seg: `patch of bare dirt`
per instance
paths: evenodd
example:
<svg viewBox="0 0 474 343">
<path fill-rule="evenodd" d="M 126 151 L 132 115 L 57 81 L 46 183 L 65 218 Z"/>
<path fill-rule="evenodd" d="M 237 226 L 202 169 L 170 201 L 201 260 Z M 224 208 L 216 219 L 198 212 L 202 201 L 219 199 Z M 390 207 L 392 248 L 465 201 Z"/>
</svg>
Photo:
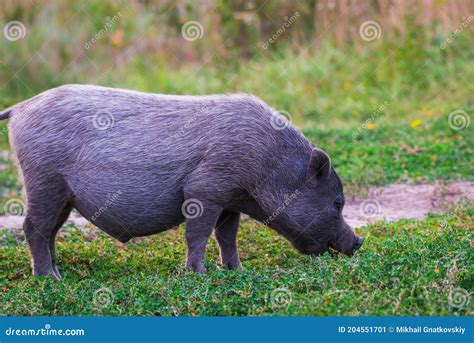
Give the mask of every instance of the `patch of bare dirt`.
<svg viewBox="0 0 474 343">
<path fill-rule="evenodd" d="M 15 228 L 21 228 L 23 224 L 24 218 L 24 216 L 12 215 L 1 215 L 0 218 L 0 229 Z M 75 225 L 82 226 L 86 225 L 88 222 L 85 218 L 73 212 L 68 219 L 68 222 L 71 222 L 75 224 Z"/>
<path fill-rule="evenodd" d="M 344 217 L 349 224 L 354 227 L 358 227 L 363 226 L 370 222 L 376 222 L 381 220 L 394 221 L 404 218 L 423 219 L 429 213 L 442 213 L 446 212 L 458 202 L 462 199 L 472 200 L 474 196 L 474 182 L 454 182 L 445 184 L 438 183 L 432 184 L 420 184 L 416 185 L 404 184 L 395 184 L 384 187 L 373 188 L 369 190 L 368 198 L 354 198 L 346 199 L 346 204 L 344 208 Z"/>
<path fill-rule="evenodd" d="M 382 220 L 389 221 L 395 221 L 404 218 L 422 219 L 429 213 L 441 213 L 446 212 L 458 202 L 462 199 L 467 199 L 471 201 L 474 197 L 474 182 L 454 182 L 445 184 L 420 184 L 416 185 L 402 184 L 395 184 L 384 187 L 373 188 L 369 190 L 367 198 L 350 198 L 346 199 L 346 204 L 344 208 L 344 216 L 347 222 L 353 227 L 359 227 L 371 222 L 376 222 Z M 0 217 L 0 229 L 9 228 L 17 228 L 22 227 L 24 216 L 5 215 Z M 73 212 L 68 220 L 79 226 L 83 226 L 89 222 L 86 219 L 74 212 Z"/>
</svg>

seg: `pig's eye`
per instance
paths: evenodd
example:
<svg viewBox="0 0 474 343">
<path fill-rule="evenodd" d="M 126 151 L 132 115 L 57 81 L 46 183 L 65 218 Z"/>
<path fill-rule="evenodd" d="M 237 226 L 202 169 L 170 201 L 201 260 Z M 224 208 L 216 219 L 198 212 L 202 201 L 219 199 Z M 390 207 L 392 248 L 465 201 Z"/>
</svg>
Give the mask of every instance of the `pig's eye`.
<svg viewBox="0 0 474 343">
<path fill-rule="evenodd" d="M 338 211 L 341 211 L 343 207 L 343 202 L 339 200 L 336 200 L 334 203 L 334 204 Z"/>
</svg>

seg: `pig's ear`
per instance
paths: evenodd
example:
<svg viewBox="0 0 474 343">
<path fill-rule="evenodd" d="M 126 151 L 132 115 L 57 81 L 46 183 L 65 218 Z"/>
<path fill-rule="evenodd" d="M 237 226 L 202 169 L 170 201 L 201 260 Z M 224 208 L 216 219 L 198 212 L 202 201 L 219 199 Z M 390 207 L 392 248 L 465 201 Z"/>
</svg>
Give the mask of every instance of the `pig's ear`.
<svg viewBox="0 0 474 343">
<path fill-rule="evenodd" d="M 326 180 L 329 176 L 331 171 L 331 161 L 327 153 L 320 149 L 314 148 L 311 153 L 310 161 L 308 167 L 308 177 L 315 177 L 322 180 Z"/>
</svg>

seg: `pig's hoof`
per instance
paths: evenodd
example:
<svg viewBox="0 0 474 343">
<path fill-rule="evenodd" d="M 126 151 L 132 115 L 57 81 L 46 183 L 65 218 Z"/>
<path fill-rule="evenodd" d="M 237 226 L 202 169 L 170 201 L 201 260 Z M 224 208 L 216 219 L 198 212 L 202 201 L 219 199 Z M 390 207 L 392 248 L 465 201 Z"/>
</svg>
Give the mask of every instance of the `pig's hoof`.
<svg viewBox="0 0 474 343">
<path fill-rule="evenodd" d="M 206 269 L 203 264 L 199 265 L 194 268 L 193 269 L 195 273 L 202 274 L 206 272 Z"/>
<path fill-rule="evenodd" d="M 62 278 L 57 267 L 57 266 L 54 265 L 51 271 L 51 273 L 55 279 L 59 281 L 59 280 L 63 279 Z"/>
<path fill-rule="evenodd" d="M 56 266 L 52 266 L 47 269 L 44 269 L 40 271 L 34 270 L 33 271 L 33 276 L 38 277 L 47 277 L 52 276 L 57 280 L 61 280 L 61 276 Z"/>
<path fill-rule="evenodd" d="M 240 263 L 239 264 L 227 263 L 227 268 L 230 270 L 242 270 L 244 269 Z"/>
<path fill-rule="evenodd" d="M 203 263 L 197 263 L 199 264 L 187 265 L 187 269 L 192 270 L 193 272 L 201 274 L 206 272 L 206 268 L 205 268 Z"/>
</svg>

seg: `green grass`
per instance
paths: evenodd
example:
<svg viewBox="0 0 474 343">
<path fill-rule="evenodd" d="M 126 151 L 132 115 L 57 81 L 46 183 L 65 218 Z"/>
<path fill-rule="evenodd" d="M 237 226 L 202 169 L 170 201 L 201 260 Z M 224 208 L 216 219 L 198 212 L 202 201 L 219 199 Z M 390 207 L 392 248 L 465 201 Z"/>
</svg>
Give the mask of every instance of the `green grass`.
<svg viewBox="0 0 474 343">
<path fill-rule="evenodd" d="M 410 121 L 403 121 L 393 124 L 376 124 L 375 130 L 362 129 L 359 134 L 354 135 L 360 127 L 345 129 L 335 129 L 321 130 L 316 128 L 303 130 L 307 137 L 317 145 L 325 149 L 329 154 L 336 169 L 343 180 L 348 190 L 356 189 L 360 186 L 372 185 L 382 185 L 396 182 L 407 183 L 415 183 L 464 179 L 473 180 L 474 170 L 472 156 L 474 141 L 474 131 L 469 127 L 463 130 L 454 130 L 449 126 L 447 114 L 435 120 L 425 121 L 415 128 L 410 125 Z"/>
<path fill-rule="evenodd" d="M 351 259 L 342 256 L 315 258 L 297 254 L 284 239 L 268 229 L 252 221 L 243 222 L 239 238 L 240 252 L 245 271 L 227 271 L 215 263 L 218 259 L 217 244 L 212 239 L 207 254 L 207 273 L 203 275 L 194 274 L 184 270 L 185 247 L 183 230 L 169 232 L 123 245 L 96 230 L 81 231 L 70 226 L 64 229 L 58 240 L 58 257 L 63 280 L 58 283 L 49 277 L 31 278 L 27 246 L 20 231 L 16 230 L 0 232 L 0 259 L 1 315 L 271 315 L 474 315 L 472 302 L 459 307 L 450 306 L 449 295 L 474 292 L 474 257 L 472 227 L 473 207 L 465 206 L 447 214 L 430 216 L 424 221 L 403 220 L 392 224 L 381 223 L 360 229 L 359 233 L 367 237 L 364 247 Z M 102 292 L 102 301 L 110 295 L 111 302 L 102 306 L 95 293 L 102 288 L 108 289 Z M 277 303 L 274 299 L 277 292 L 283 295 Z"/>
</svg>

